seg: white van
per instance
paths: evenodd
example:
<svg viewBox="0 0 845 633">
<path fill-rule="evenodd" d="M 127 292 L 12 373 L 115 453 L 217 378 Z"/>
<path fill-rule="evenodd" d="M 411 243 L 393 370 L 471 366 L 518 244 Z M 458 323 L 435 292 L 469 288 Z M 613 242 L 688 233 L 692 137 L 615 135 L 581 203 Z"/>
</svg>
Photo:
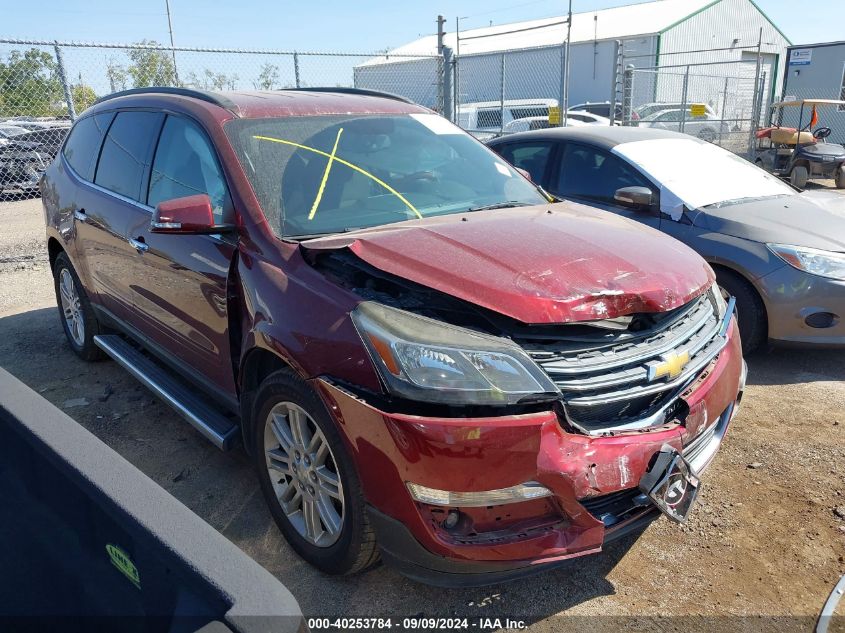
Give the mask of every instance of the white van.
<svg viewBox="0 0 845 633">
<path fill-rule="evenodd" d="M 458 125 L 467 131 L 498 132 L 513 121 L 526 118 L 544 117 L 548 120 L 549 108 L 558 106 L 558 99 L 518 99 L 517 100 L 495 101 L 466 103 L 458 106 L 457 113 Z"/>
</svg>

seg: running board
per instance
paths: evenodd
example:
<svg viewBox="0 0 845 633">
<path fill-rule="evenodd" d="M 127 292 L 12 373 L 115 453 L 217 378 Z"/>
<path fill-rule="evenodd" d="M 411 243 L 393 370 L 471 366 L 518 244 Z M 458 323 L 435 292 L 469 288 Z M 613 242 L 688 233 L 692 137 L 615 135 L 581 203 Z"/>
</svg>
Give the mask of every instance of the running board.
<svg viewBox="0 0 845 633">
<path fill-rule="evenodd" d="M 170 372 L 140 352 L 119 335 L 96 335 L 93 340 L 97 346 L 190 423 L 203 435 L 222 450 L 229 450 L 238 437 L 238 426 L 222 413 L 208 405 L 194 389 L 184 384 Z"/>
</svg>

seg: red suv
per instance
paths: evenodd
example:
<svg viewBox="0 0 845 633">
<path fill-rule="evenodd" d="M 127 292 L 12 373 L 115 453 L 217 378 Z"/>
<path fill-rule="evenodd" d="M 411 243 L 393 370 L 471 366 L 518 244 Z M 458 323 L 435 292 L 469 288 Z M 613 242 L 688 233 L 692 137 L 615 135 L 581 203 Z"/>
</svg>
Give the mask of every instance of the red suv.
<svg viewBox="0 0 845 633">
<path fill-rule="evenodd" d="M 551 204 L 544 193 L 487 148 L 441 117 L 400 98 L 352 89 L 235 93 L 153 88 L 120 93 L 101 100 L 81 116 L 41 182 L 50 258 L 62 322 L 72 350 L 87 361 L 109 355 L 173 407 L 221 449 L 242 441 L 254 464 L 273 517 L 295 551 L 325 572 L 348 573 L 367 568 L 381 555 L 411 577 L 439 584 L 485 584 L 540 570 L 568 558 L 599 551 L 608 540 L 641 528 L 662 511 L 678 521 L 686 517 L 702 471 L 719 447 L 743 391 L 745 372 L 732 306 L 717 290 L 712 269 L 687 246 L 637 223 L 574 203 Z"/>
</svg>

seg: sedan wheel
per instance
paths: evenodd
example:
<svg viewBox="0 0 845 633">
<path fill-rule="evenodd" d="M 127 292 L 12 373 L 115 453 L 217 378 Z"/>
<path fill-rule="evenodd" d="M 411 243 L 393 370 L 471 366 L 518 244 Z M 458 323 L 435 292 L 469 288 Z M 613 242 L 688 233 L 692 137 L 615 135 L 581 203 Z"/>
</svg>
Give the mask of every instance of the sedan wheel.
<svg viewBox="0 0 845 633">
<path fill-rule="evenodd" d="M 266 464 L 271 483 L 280 507 L 291 524 L 307 542 L 318 547 L 328 547 L 334 544 L 339 537 L 343 526 L 345 504 L 343 488 L 339 477 L 335 458 L 322 431 L 302 408 L 292 402 L 280 402 L 272 408 L 265 425 L 264 444 Z"/>
</svg>

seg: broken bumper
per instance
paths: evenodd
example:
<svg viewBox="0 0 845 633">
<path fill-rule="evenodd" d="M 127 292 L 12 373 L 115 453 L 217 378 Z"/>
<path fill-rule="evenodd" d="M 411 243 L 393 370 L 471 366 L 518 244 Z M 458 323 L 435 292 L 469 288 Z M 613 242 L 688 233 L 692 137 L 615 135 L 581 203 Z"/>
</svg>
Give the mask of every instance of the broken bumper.
<svg viewBox="0 0 845 633">
<path fill-rule="evenodd" d="M 410 577 L 432 584 L 458 586 L 490 584 L 547 569 L 572 558 L 599 552 L 606 542 L 643 528 L 658 516 L 656 507 L 643 501 L 637 485 L 653 457 L 665 444 L 684 454 L 699 472 L 711 462 L 727 430 L 744 387 L 745 369 L 734 321 L 726 348 L 682 395 L 689 408 L 683 424 L 674 421 L 651 431 L 600 437 L 568 432 L 554 410 L 521 415 L 471 418 L 438 418 L 383 412 L 328 381 L 317 380 L 318 387 L 343 432 L 356 463 L 373 525 L 385 558 Z M 551 491 L 549 496 L 480 507 L 469 503 L 466 507 L 413 500 L 408 483 L 436 491 L 491 492 L 535 483 Z"/>
</svg>

